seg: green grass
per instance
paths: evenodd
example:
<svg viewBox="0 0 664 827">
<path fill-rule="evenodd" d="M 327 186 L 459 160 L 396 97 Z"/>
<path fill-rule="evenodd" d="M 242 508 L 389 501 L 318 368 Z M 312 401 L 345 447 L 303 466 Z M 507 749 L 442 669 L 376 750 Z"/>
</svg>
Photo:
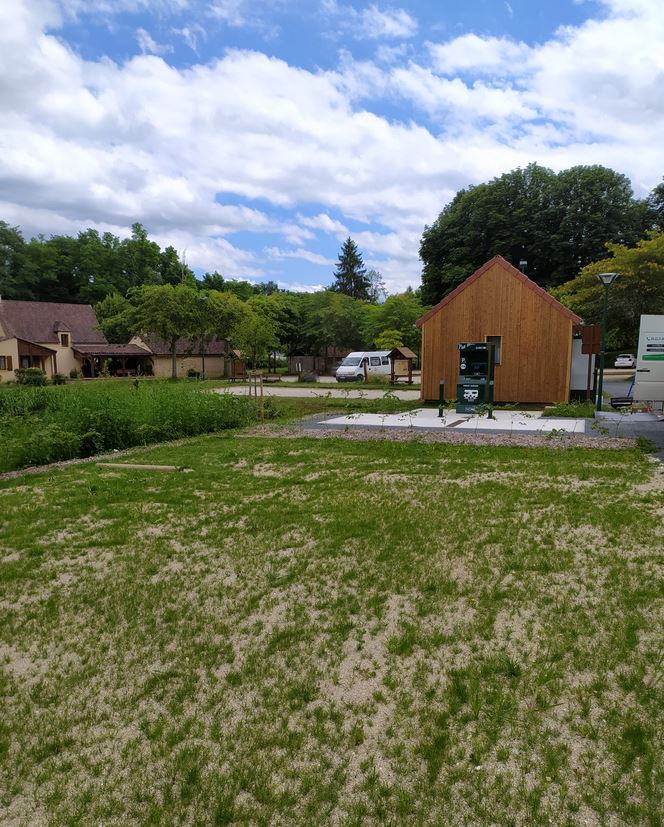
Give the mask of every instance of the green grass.
<svg viewBox="0 0 664 827">
<path fill-rule="evenodd" d="M 0 428 L 2 435 L 0 446 L 0 472 L 32 465 L 93 455 L 102 452 L 247 425 L 257 419 L 257 404 L 245 397 L 236 397 L 207 393 L 193 382 L 143 381 L 136 388 L 131 381 L 100 381 L 87 383 L 79 382 L 64 386 L 31 387 L 15 386 L 4 388 L 0 396 Z"/>
<path fill-rule="evenodd" d="M 238 437 L 223 433 L 132 452 L 132 461 L 188 466 L 192 474 L 159 474 L 82 465 L 0 483 L 0 823 L 63 825 L 272 825 L 495 825 L 662 824 L 662 755 L 662 482 L 641 452 L 471 447 L 421 443 Z"/>
</svg>

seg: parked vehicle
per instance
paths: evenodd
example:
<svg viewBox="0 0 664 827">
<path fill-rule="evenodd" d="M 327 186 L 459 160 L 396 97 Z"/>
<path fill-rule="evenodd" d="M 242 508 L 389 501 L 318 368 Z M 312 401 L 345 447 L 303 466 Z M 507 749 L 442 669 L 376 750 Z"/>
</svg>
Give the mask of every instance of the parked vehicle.
<svg viewBox="0 0 664 827">
<path fill-rule="evenodd" d="M 389 356 L 390 351 L 357 352 L 351 352 L 342 362 L 336 372 L 336 378 L 338 382 L 349 381 L 363 381 L 365 377 L 365 367 L 368 376 L 377 375 L 389 376 L 391 372 Z"/>
<path fill-rule="evenodd" d="M 619 354 L 615 360 L 614 367 L 619 368 L 636 368 L 636 357 L 631 354 Z"/>
</svg>

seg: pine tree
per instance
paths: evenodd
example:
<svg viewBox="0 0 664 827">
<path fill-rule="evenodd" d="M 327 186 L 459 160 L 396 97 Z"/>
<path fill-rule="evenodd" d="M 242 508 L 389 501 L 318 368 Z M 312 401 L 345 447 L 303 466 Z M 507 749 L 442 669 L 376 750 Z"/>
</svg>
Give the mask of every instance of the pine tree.
<svg viewBox="0 0 664 827">
<path fill-rule="evenodd" d="M 362 257 L 358 250 L 356 243 L 349 236 L 342 246 L 335 273 L 335 281 L 331 289 L 337 292 L 365 301 L 370 300 L 370 281 L 367 276 Z"/>
</svg>

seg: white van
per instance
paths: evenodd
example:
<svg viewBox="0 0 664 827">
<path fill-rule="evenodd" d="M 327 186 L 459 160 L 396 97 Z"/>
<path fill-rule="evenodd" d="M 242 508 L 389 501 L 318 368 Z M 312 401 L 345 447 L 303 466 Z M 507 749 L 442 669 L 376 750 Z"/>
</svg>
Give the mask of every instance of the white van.
<svg viewBox="0 0 664 827">
<path fill-rule="evenodd" d="M 391 351 L 386 351 L 352 352 L 343 360 L 336 372 L 336 378 L 338 382 L 347 381 L 363 381 L 365 376 L 365 365 L 368 376 L 379 375 L 389 377 L 391 373 L 389 355 Z"/>
</svg>

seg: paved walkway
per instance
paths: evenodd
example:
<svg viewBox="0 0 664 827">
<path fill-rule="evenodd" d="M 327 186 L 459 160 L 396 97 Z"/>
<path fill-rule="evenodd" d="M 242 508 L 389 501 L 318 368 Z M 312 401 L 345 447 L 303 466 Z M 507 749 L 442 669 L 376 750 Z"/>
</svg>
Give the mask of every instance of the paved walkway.
<svg viewBox="0 0 664 827">
<path fill-rule="evenodd" d="M 447 410 L 441 419 L 436 408 L 422 408 L 409 412 L 390 414 L 350 414 L 322 420 L 321 425 L 340 427 L 353 426 L 364 427 L 399 428 L 405 427 L 433 431 L 454 429 L 458 431 L 476 431 L 505 433 L 562 432 L 580 434 L 586 433 L 586 419 L 544 418 L 539 411 L 494 411 L 494 418 L 490 419 L 485 415 L 460 414 Z"/>
<path fill-rule="evenodd" d="M 421 398 L 419 390 L 356 388 L 324 388 L 318 389 L 312 388 L 285 387 L 278 385 L 263 385 L 264 396 L 300 398 L 318 398 L 322 397 L 356 399 L 360 398 L 369 399 L 382 399 L 388 391 L 403 401 L 417 401 Z M 246 385 L 214 388 L 215 393 L 229 393 L 237 395 L 248 395 L 249 389 Z"/>
</svg>

